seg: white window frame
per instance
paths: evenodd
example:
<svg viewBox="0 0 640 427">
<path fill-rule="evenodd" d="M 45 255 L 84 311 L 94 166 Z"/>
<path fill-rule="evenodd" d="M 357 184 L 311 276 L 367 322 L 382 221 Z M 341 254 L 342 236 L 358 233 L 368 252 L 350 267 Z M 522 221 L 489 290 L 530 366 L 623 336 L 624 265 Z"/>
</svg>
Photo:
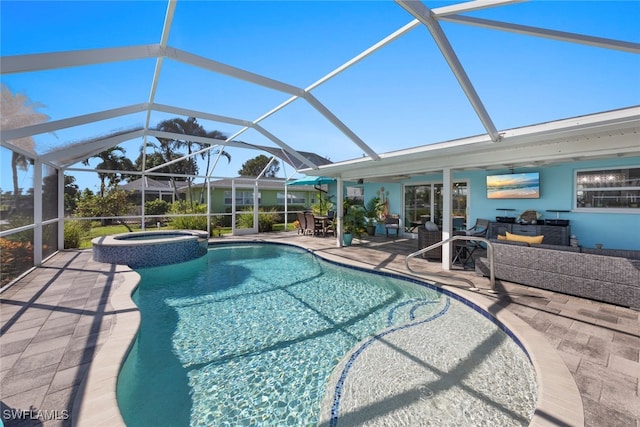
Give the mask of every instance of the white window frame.
<svg viewBox="0 0 640 427">
<path fill-rule="evenodd" d="M 292 204 L 305 205 L 307 200 L 307 193 L 303 191 L 291 191 L 287 192 L 288 199 L 287 204 Z M 278 191 L 276 195 L 276 204 L 285 204 L 285 191 Z"/>
<path fill-rule="evenodd" d="M 578 206 L 578 196 L 581 189 L 578 187 L 580 186 L 578 174 L 599 171 L 617 171 L 625 169 L 640 169 L 639 165 L 624 166 L 578 169 L 574 171 L 573 188 L 573 200 L 572 202 L 574 211 L 596 213 L 629 213 L 638 214 L 640 211 L 640 182 L 635 185 L 629 185 L 617 187 L 602 187 L 600 191 L 636 191 L 639 193 L 635 196 L 629 196 L 637 198 L 637 207 L 617 207 L 595 206 Z M 589 191 L 597 190 L 597 188 L 588 188 Z"/>
<path fill-rule="evenodd" d="M 254 190 L 236 190 L 236 206 L 253 206 L 253 194 Z M 226 203 L 232 200 L 232 190 L 224 190 L 224 202 L 225 206 L 231 206 L 233 203 Z M 258 192 L 258 203 L 261 204 L 261 192 Z M 240 203 L 237 201 L 240 200 Z"/>
<path fill-rule="evenodd" d="M 345 197 L 356 201 L 356 205 L 360 205 L 364 206 L 365 202 L 364 197 L 364 185 L 348 185 L 345 189 Z"/>
</svg>

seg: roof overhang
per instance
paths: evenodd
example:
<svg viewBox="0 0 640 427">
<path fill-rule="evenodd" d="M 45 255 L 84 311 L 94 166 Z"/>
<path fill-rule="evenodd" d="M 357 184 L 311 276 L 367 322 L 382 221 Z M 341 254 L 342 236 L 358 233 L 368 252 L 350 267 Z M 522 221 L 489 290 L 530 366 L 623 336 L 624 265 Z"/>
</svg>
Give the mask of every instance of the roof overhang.
<svg viewBox="0 0 640 427">
<path fill-rule="evenodd" d="M 640 156 L 640 106 L 628 108 L 501 131 L 500 142 L 493 142 L 488 135 L 481 135 L 385 153 L 376 161 L 366 158 L 362 158 L 321 166 L 319 170 L 304 170 L 303 173 L 318 174 L 350 180 L 367 179 L 371 181 L 407 179 L 411 176 L 440 172 L 445 168 L 456 170 L 485 170 L 524 167 L 533 167 L 591 159 Z"/>
</svg>

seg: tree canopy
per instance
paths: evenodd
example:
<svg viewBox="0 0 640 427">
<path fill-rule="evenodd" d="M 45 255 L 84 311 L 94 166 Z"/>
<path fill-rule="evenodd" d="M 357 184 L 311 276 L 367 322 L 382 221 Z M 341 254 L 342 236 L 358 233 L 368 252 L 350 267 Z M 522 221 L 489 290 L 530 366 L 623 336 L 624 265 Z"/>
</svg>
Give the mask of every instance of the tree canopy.
<svg viewBox="0 0 640 427">
<path fill-rule="evenodd" d="M 252 159 L 247 160 L 242 166 L 242 168 L 237 172 L 241 176 L 250 176 L 255 177 L 259 175 L 265 168 L 271 159 L 264 155 L 260 155 Z M 263 176 L 269 178 L 275 177 L 280 168 L 278 160 L 274 160 L 269 166 L 265 172 Z"/>
<path fill-rule="evenodd" d="M 114 146 L 91 157 L 92 158 L 96 158 L 102 161 L 96 165 L 96 169 L 101 170 L 123 171 L 122 173 L 108 172 L 97 172 L 101 183 L 100 188 L 100 193 L 103 197 L 107 188 L 106 181 L 108 179 L 110 188 L 115 188 L 120 182 L 128 177 L 124 171 L 128 171 L 133 170 L 133 164 L 130 159 L 125 156 L 125 149 L 120 146 Z M 89 158 L 83 161 L 83 165 L 89 165 Z"/>
<path fill-rule="evenodd" d="M 159 151 L 165 162 L 169 162 L 175 158 L 175 151 L 181 148 L 187 148 L 187 152 L 188 160 L 174 164 L 170 163 L 167 166 L 170 173 L 176 173 L 177 166 L 181 163 L 187 175 L 196 175 L 198 171 L 197 164 L 191 155 L 196 151 L 193 150 L 201 151 L 210 146 L 208 144 L 192 141 L 188 136 L 193 136 L 206 137 L 218 139 L 226 139 L 222 133 L 216 130 L 208 132 L 197 121 L 196 117 L 190 117 L 185 120 L 180 118 L 175 118 L 162 121 L 158 124 L 157 129 L 163 131 L 183 135 L 185 138 L 171 139 L 156 137 L 160 145 Z M 199 153 L 202 158 L 207 158 L 206 174 L 209 175 L 210 159 L 212 150 L 207 150 Z M 185 177 L 188 187 L 188 195 L 191 205 L 193 205 L 191 186 L 193 181 L 191 176 Z M 219 153 L 230 161 L 232 156 L 223 150 L 215 150 L 213 153 Z M 170 179 L 175 183 L 175 177 Z"/>
<path fill-rule="evenodd" d="M 0 89 L 1 93 L 0 110 L 0 131 L 18 128 L 30 125 L 42 123 L 47 121 L 49 117 L 46 115 L 37 111 L 41 105 L 33 102 L 23 94 L 13 94 L 7 86 L 2 84 Z M 11 162 L 13 185 L 13 201 L 12 210 L 16 210 L 20 193 L 18 179 L 18 169 L 25 170 L 32 161 L 22 154 L 12 150 L 12 157 Z M 11 144 L 27 152 L 35 154 L 35 143 L 32 137 L 30 136 L 10 141 Z"/>
</svg>

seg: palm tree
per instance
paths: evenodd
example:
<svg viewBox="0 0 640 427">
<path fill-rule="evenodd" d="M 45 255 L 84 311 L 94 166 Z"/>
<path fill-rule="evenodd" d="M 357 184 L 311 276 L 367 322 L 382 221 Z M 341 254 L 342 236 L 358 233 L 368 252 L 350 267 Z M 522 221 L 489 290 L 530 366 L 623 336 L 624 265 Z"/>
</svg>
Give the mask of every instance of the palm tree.
<svg viewBox="0 0 640 427">
<path fill-rule="evenodd" d="M 41 105 L 31 102 L 29 98 L 22 94 L 13 94 L 6 85 L 2 84 L 1 89 L 0 118 L 0 131 L 10 130 L 44 122 L 48 120 L 48 116 L 35 110 Z M 13 183 L 13 194 L 14 198 L 12 207 L 12 211 L 17 208 L 20 190 L 18 180 L 18 169 L 26 170 L 31 162 L 25 155 L 12 151 L 12 156 L 11 163 Z M 31 152 L 35 154 L 35 142 L 31 136 L 10 141 L 11 144 L 21 149 L 25 152 Z"/>
<path fill-rule="evenodd" d="M 219 154 L 227 158 L 229 164 L 231 160 L 231 155 L 224 150 L 216 150 L 212 152 L 212 150 L 207 150 L 206 153 L 207 164 L 206 167 L 206 176 L 209 176 L 210 172 L 210 166 L 211 154 L 215 154 Z M 228 137 L 221 132 L 216 130 L 214 130 L 207 133 L 206 137 L 214 139 L 225 140 Z M 200 193 L 200 203 L 204 203 L 204 188 Z M 206 144 L 200 144 L 201 148 L 205 148 Z M 204 157 L 205 153 L 201 153 L 201 156 Z"/>
<path fill-rule="evenodd" d="M 125 149 L 119 146 L 114 146 L 91 157 L 100 159 L 101 161 L 96 167 L 96 169 L 102 169 L 114 171 L 126 171 L 134 169 L 133 163 L 125 155 Z M 114 172 L 97 172 L 101 182 L 100 189 L 100 196 L 104 197 L 106 186 L 105 181 L 109 179 L 109 186 L 116 186 L 121 180 L 125 178 L 125 174 Z M 85 166 L 89 165 L 89 158 L 82 162 Z M 118 155 L 117 152 L 123 153 Z"/>
<path fill-rule="evenodd" d="M 226 140 L 228 137 L 219 131 L 215 130 L 210 132 L 207 132 L 206 136 L 211 139 Z M 223 150 L 215 150 L 212 154 L 220 154 L 226 157 L 229 164 L 231 160 L 231 155 L 227 152 Z M 212 152 L 210 149 L 206 153 L 207 157 L 207 161 L 206 174 L 208 176 L 210 172 L 210 160 Z M 206 148 L 206 144 L 200 144 L 202 148 Z M 200 154 L 205 158 L 204 157 L 204 153 Z"/>
<path fill-rule="evenodd" d="M 190 117 L 186 120 L 179 118 L 164 120 L 158 124 L 157 129 L 163 131 L 186 135 L 199 136 L 205 136 L 206 132 L 194 117 Z M 185 146 L 188 148 L 189 164 L 185 169 L 186 174 L 193 174 L 197 173 L 197 166 L 194 162 L 190 162 L 193 142 L 187 140 L 159 138 L 161 150 L 166 162 L 171 161 L 175 155 L 174 152 Z M 187 184 L 189 188 L 188 194 L 192 205 L 191 185 L 192 177 L 186 177 Z M 176 187 L 175 183 L 175 179 L 172 175 L 171 180 L 173 184 L 174 192 Z M 170 173 L 174 173 L 173 164 L 169 165 Z"/>
<path fill-rule="evenodd" d="M 186 120 L 179 118 L 165 120 L 159 123 L 157 127 L 158 130 L 180 134 L 187 136 L 201 136 L 221 139 L 225 136 L 218 131 L 206 132 L 202 126 L 197 121 L 196 117 L 190 117 Z M 187 147 L 187 153 L 190 159 L 195 145 L 198 151 L 208 146 L 208 144 L 191 141 L 187 138 L 181 139 L 177 139 L 157 138 L 160 143 L 160 149 L 167 163 L 175 157 L 174 150 L 178 150 L 183 147 Z M 185 173 L 192 175 L 197 174 L 197 164 L 191 161 L 185 169 Z M 191 186 L 193 178 L 189 175 L 186 179 L 188 187 L 188 194 L 191 205 L 193 205 Z M 207 159 L 207 174 L 209 173 L 210 157 L 211 153 L 209 149 L 206 153 Z M 222 151 L 222 153 L 230 163 L 231 157 L 228 152 Z M 168 165 L 171 173 L 174 173 L 173 165 Z M 171 179 L 175 187 L 175 180 L 173 176 Z M 205 153 L 201 153 L 201 157 L 205 159 Z"/>
</svg>

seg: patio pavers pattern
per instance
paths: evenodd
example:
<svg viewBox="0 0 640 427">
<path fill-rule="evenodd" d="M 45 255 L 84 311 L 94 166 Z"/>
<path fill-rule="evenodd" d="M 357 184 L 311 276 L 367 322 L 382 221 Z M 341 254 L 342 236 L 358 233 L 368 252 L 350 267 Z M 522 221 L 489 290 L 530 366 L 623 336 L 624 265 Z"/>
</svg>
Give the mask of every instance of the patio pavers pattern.
<svg viewBox="0 0 640 427">
<path fill-rule="evenodd" d="M 34 410 L 19 420 L 5 421 L 5 425 L 43 425 L 48 426 L 71 425 L 71 410 L 83 379 L 101 347 L 115 326 L 115 313 L 108 300 L 121 281 L 115 266 L 94 262 L 89 251 L 66 251 L 59 253 L 0 295 L 0 316 L 2 332 L 0 339 L 0 399 L 3 403 L 2 410 Z M 572 374 L 581 393 L 586 426 L 621 426 L 640 427 L 640 320 L 638 311 L 508 283 L 499 283 L 500 294 L 496 296 L 484 293 L 482 297 L 490 299 L 492 310 L 509 310 L 542 334 L 560 356 Z M 377 237 L 348 248 L 336 248 L 334 239 L 302 236 L 290 233 L 270 234 L 255 237 L 294 242 L 328 255 L 341 258 L 345 262 L 364 263 L 375 269 L 390 269 L 405 274 L 404 257 L 417 248 L 417 242 L 412 240 Z M 478 278 L 471 272 L 454 271 L 453 274 L 486 286 L 486 279 Z M 419 270 L 439 272 L 439 266 L 416 260 Z"/>
<path fill-rule="evenodd" d="M 70 425 L 71 409 L 80 385 L 92 361 L 111 330 L 114 312 L 110 311 L 109 297 L 118 280 L 115 266 L 93 262 L 91 251 L 70 251 L 60 253 L 1 294 L 0 318 L 2 322 L 2 335 L 0 339 L 0 362 L 2 413 L 6 425 Z M 19 420 L 6 420 L 11 410 L 31 411 L 18 416 Z"/>
</svg>

